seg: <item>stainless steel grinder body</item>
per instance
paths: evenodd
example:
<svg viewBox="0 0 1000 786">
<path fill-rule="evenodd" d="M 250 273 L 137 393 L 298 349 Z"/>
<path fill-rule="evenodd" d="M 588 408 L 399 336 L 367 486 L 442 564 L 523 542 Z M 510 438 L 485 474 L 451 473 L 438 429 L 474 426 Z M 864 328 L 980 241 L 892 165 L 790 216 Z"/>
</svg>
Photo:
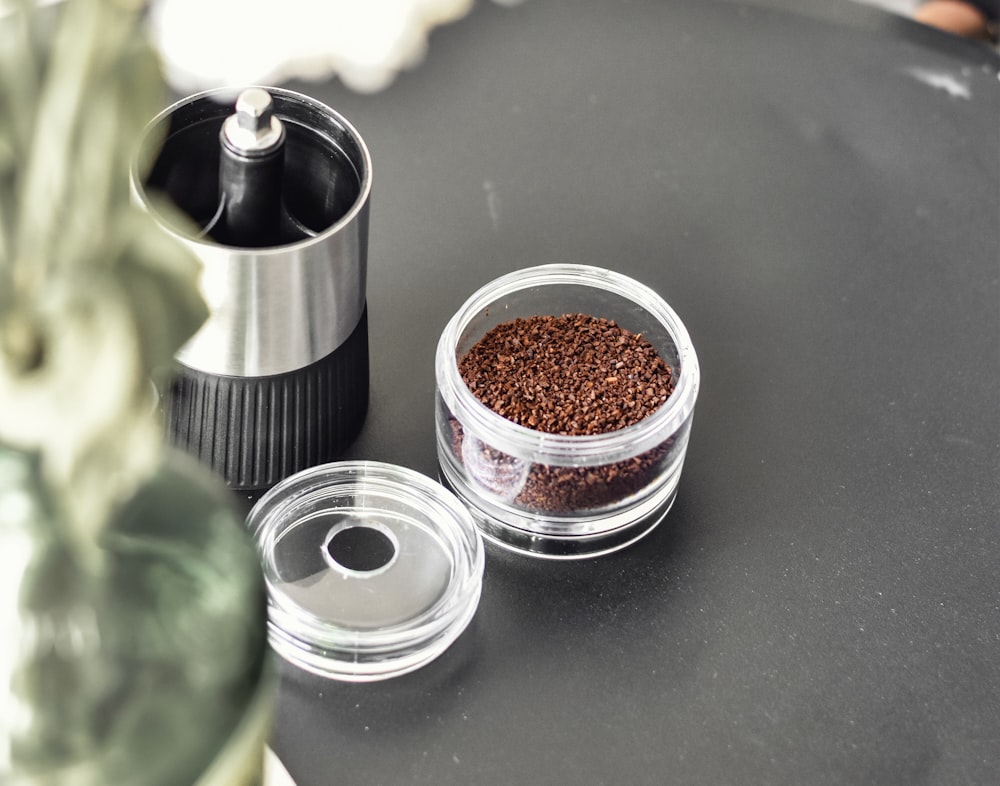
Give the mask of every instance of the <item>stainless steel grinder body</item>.
<svg viewBox="0 0 1000 786">
<path fill-rule="evenodd" d="M 267 88 L 285 132 L 280 231 L 270 245 L 237 246 L 223 235 L 222 243 L 211 235 L 225 206 L 220 203 L 220 130 L 234 111 L 231 93 L 210 91 L 191 96 L 169 107 L 152 122 L 144 144 L 162 144 L 149 174 L 143 181 L 134 167 L 131 182 L 135 198 L 159 219 L 162 227 L 194 251 L 203 263 L 201 287 L 211 313 L 204 325 L 177 354 L 178 370 L 165 397 L 166 438 L 190 452 L 214 470 L 235 490 L 263 490 L 298 470 L 331 460 L 357 436 L 367 412 L 369 383 L 366 284 L 369 205 L 372 177 L 370 154 L 358 132 L 338 113 L 312 98 L 285 89 Z M 157 196 L 166 195 L 194 223 L 180 227 L 156 209 Z"/>
</svg>

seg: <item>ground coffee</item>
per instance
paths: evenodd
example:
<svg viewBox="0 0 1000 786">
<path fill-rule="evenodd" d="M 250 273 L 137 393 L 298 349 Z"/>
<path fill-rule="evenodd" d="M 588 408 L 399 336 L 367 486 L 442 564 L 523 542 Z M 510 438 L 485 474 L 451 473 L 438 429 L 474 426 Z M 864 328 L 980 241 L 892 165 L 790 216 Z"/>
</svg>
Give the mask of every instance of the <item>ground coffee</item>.
<svg viewBox="0 0 1000 786">
<path fill-rule="evenodd" d="M 581 314 L 520 318 L 498 325 L 483 336 L 459 361 L 459 372 L 472 393 L 495 413 L 523 426 L 547 433 L 576 436 L 609 433 L 637 423 L 660 407 L 675 389 L 672 371 L 648 340 L 617 325 L 614 321 Z M 529 509 L 558 513 L 602 507 L 643 488 L 654 475 L 670 444 L 666 443 L 627 461 L 594 467 L 569 467 L 534 464 L 519 481 L 513 502 Z M 508 477 L 517 461 L 485 445 L 476 458 L 477 472 L 481 477 L 483 467 L 495 467 L 498 477 Z M 456 455 L 462 457 L 462 435 L 459 423 L 453 423 Z"/>
</svg>

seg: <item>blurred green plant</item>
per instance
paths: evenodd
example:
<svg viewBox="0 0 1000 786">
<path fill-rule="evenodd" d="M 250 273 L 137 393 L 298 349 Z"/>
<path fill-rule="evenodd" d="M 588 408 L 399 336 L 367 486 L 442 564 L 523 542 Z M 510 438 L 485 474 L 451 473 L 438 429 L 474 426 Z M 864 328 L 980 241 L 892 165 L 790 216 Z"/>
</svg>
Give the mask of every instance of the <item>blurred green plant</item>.
<svg viewBox="0 0 1000 786">
<path fill-rule="evenodd" d="M 72 0 L 43 7 L 27 0 L 0 2 L 0 444 L 41 455 L 43 474 L 81 547 L 92 542 L 116 503 L 140 482 L 159 459 L 161 438 L 154 412 L 152 377 L 204 320 L 207 313 L 197 287 L 198 261 L 160 229 L 130 198 L 129 165 L 148 120 L 163 107 L 166 90 L 158 58 L 141 29 L 142 4 L 136 0 Z"/>
<path fill-rule="evenodd" d="M 35 0 L 0 0 L 0 782 L 23 786 L 163 786 L 256 783 L 231 777 L 226 766 L 243 767 L 254 778 L 267 725 L 265 594 L 257 554 L 228 497 L 195 468 L 174 466 L 163 445 L 152 379 L 170 367 L 175 353 L 208 315 L 198 288 L 199 261 L 131 200 L 129 169 L 149 120 L 161 109 L 167 92 L 159 61 L 142 30 L 143 7 L 135 0 L 72 0 L 39 6 Z M 246 746 L 234 765 L 219 764 L 217 752 L 231 748 L 230 736 Z M 252 696 L 259 696 L 256 721 L 238 726 Z"/>
</svg>

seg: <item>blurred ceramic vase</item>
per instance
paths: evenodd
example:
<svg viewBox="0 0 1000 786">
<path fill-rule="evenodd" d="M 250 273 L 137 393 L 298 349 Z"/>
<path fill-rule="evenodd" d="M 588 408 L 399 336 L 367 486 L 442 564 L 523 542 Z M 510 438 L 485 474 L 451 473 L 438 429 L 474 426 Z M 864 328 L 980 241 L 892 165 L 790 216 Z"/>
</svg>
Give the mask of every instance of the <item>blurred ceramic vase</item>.
<svg viewBox="0 0 1000 786">
<path fill-rule="evenodd" d="M 265 596 L 257 553 L 223 490 L 205 482 L 183 457 L 168 454 L 157 471 L 116 512 L 95 542 L 77 539 L 43 480 L 38 456 L 0 447 L 0 713 L 0 783 L 16 786 L 106 786 L 110 784 L 154 786 L 256 786 L 260 783 L 263 753 L 273 707 L 273 684 L 267 658 Z"/>
</svg>

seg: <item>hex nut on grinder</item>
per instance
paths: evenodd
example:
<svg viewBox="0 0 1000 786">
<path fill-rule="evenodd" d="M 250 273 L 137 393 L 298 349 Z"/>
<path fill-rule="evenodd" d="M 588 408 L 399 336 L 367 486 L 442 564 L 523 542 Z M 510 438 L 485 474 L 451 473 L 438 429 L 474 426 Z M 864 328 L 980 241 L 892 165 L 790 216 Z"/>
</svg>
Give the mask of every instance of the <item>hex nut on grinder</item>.
<svg viewBox="0 0 1000 786">
<path fill-rule="evenodd" d="M 135 163 L 131 172 L 133 197 L 156 217 L 163 229 L 191 248 L 203 263 L 201 289 L 211 312 L 204 325 L 176 355 L 177 370 L 164 397 L 166 438 L 212 468 L 233 490 L 257 492 L 300 470 L 334 459 L 354 440 L 363 424 L 368 408 L 369 372 L 366 285 L 371 159 L 365 141 L 342 115 L 310 97 L 286 89 L 250 87 L 233 99 L 231 91 L 206 91 L 181 100 L 153 119 L 136 162 L 157 156 L 145 179 Z M 183 226 L 156 206 L 165 195 L 191 222 Z"/>
</svg>

